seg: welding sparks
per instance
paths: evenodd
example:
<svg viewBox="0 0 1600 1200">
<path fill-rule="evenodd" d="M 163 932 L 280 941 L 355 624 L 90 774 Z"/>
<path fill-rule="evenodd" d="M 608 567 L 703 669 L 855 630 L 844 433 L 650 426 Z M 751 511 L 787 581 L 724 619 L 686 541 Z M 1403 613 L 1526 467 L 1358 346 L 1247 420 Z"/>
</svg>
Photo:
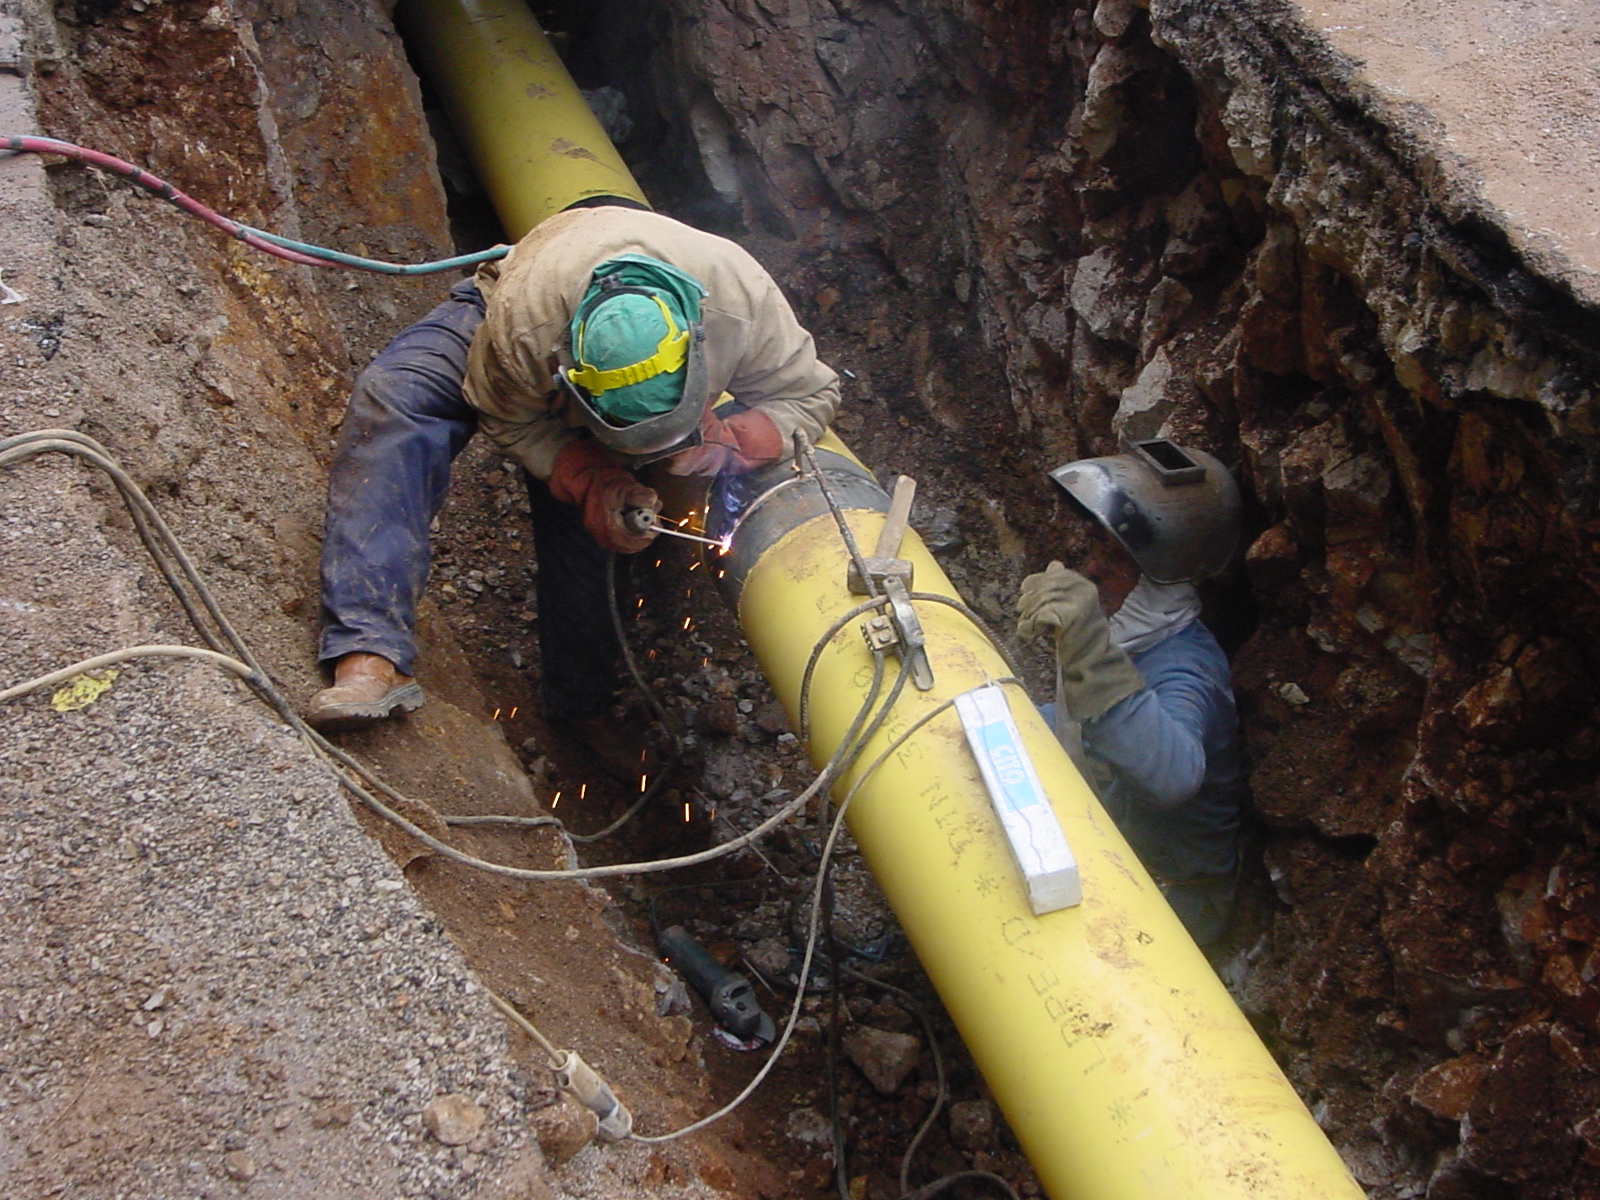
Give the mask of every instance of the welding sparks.
<svg viewBox="0 0 1600 1200">
<path fill-rule="evenodd" d="M 686 801 L 683 806 L 684 812 L 684 823 L 691 823 L 691 803 Z"/>
<path fill-rule="evenodd" d="M 558 806 L 561 799 L 562 793 L 558 790 L 554 795 L 550 806 L 552 811 Z"/>
<path fill-rule="evenodd" d="M 511 710 L 508 719 L 515 719 L 519 710 L 519 707 L 515 706 Z"/>
<path fill-rule="evenodd" d="M 491 718 L 491 721 L 498 721 L 501 712 L 501 708 L 496 708 Z"/>
<path fill-rule="evenodd" d="M 582 800 L 586 797 L 587 784 L 585 783 L 580 785 L 579 799 Z"/>
<path fill-rule="evenodd" d="M 691 629 L 693 620 L 692 617 L 684 617 L 683 630 L 687 631 Z"/>
<path fill-rule="evenodd" d="M 647 790 L 647 776 L 641 773 L 640 782 L 640 792 L 642 793 Z"/>
</svg>

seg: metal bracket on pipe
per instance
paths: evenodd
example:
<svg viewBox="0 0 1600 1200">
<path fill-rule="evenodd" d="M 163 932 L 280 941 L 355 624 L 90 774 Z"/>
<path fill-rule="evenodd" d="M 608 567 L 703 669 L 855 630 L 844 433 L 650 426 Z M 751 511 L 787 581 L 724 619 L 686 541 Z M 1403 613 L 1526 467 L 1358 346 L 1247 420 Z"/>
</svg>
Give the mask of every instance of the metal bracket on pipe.
<svg viewBox="0 0 1600 1200">
<path fill-rule="evenodd" d="M 875 554 L 862 562 L 866 578 L 853 560 L 849 568 L 848 585 L 851 592 L 858 595 L 874 594 L 874 586 L 889 600 L 889 613 L 868 619 L 863 628 L 869 647 L 894 650 L 911 668 L 913 684 L 922 691 L 933 689 L 935 678 L 925 650 L 925 637 L 909 595 L 914 577 L 912 562 L 897 557 L 907 528 L 916 488 L 915 479 L 902 474 L 897 480 Z"/>
<path fill-rule="evenodd" d="M 925 636 L 906 587 L 899 578 L 890 577 L 883 580 L 883 589 L 890 602 L 890 613 L 899 641 L 897 652 L 904 662 L 909 663 L 913 684 L 921 691 L 931 690 L 935 685 L 935 678 L 925 648 Z"/>
</svg>

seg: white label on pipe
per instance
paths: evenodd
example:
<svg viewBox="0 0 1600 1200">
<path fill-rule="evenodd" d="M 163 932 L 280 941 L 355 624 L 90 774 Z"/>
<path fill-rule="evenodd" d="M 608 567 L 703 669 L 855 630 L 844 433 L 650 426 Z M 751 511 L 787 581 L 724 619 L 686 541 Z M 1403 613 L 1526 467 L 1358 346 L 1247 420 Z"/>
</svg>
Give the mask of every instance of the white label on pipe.
<svg viewBox="0 0 1600 1200">
<path fill-rule="evenodd" d="M 958 696 L 955 703 L 971 749 L 1025 881 L 1033 913 L 1039 915 L 1081 903 L 1082 893 L 1078 864 L 1021 739 L 1004 691 L 998 685 L 985 685 Z"/>
</svg>

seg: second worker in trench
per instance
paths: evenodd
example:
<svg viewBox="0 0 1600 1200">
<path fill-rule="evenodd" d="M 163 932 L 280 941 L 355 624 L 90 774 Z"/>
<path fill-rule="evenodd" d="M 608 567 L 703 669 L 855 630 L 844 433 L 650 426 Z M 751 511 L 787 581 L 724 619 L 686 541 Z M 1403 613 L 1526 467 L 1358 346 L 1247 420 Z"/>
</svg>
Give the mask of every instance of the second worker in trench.
<svg viewBox="0 0 1600 1200">
<path fill-rule="evenodd" d="M 1023 582 L 1018 608 L 1020 636 L 1052 636 L 1056 652 L 1056 702 L 1043 708 L 1061 740 L 1196 942 L 1207 947 L 1222 938 L 1232 914 L 1238 866 L 1239 819 L 1248 784 L 1228 660 L 1201 618 L 1196 582 L 1224 570 L 1235 552 L 1240 532 L 1240 497 L 1232 477 L 1215 457 L 1158 439 L 1134 444 L 1125 453 L 1067 463 L 1050 473 L 1090 532 L 1091 548 L 1081 574 L 1057 562 Z"/>
</svg>

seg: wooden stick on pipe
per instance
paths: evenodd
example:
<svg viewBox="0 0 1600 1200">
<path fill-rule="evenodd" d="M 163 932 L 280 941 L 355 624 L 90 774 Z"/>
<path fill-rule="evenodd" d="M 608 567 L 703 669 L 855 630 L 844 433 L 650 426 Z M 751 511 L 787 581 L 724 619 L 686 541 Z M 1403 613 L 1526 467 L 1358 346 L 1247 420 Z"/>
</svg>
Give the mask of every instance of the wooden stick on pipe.
<svg viewBox="0 0 1600 1200">
<path fill-rule="evenodd" d="M 907 527 L 916 489 L 915 478 L 902 474 L 897 478 L 884 526 L 881 530 L 874 557 L 881 559 L 897 559 Z"/>
</svg>

